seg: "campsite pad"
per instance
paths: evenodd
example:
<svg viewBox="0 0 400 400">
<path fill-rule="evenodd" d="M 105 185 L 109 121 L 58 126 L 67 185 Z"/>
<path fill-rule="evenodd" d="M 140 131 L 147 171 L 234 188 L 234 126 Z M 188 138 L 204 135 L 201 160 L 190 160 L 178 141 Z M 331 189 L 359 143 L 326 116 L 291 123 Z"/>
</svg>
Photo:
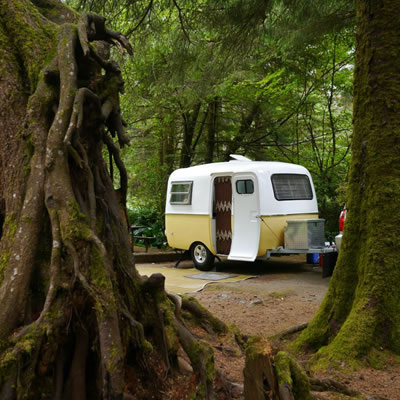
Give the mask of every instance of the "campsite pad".
<svg viewBox="0 0 400 400">
<path fill-rule="evenodd" d="M 165 276 L 166 279 L 165 286 L 168 291 L 181 294 L 195 292 L 202 290 L 207 284 L 217 281 L 225 283 L 230 282 L 234 282 L 255 277 L 248 275 L 230 274 L 214 272 L 204 272 L 200 273 L 197 269 L 192 268 L 186 269 L 172 268 L 159 266 L 152 264 L 154 265 L 135 265 L 140 274 L 149 276 L 154 273 L 160 273 Z"/>
</svg>

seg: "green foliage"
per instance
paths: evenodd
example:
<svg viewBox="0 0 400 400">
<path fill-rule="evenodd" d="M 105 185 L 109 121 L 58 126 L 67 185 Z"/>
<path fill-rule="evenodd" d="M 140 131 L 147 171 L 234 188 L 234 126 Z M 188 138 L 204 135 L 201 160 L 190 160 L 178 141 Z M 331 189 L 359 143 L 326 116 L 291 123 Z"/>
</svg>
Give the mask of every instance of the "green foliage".
<svg viewBox="0 0 400 400">
<path fill-rule="evenodd" d="M 70 0 L 71 4 L 100 12 L 108 16 L 115 28 L 129 34 L 134 50 L 134 57 L 122 60 L 125 82 L 125 93 L 121 103 L 129 134 L 133 140 L 133 147 L 122 152 L 130 178 L 129 197 L 157 211 L 161 220 L 164 208 L 168 175 L 178 167 L 228 159 L 230 153 L 238 153 L 255 160 L 272 160 L 299 163 L 310 169 L 315 184 L 321 217 L 326 219 L 327 232 L 334 234 L 337 230 L 337 217 L 343 201 L 337 199 L 337 188 L 346 182 L 349 158 L 352 106 L 352 68 L 354 48 L 353 26 L 354 4 L 347 0 L 310 2 L 305 0 L 246 1 L 228 0 L 222 8 L 217 1 L 189 0 L 152 2 L 142 1 L 102 1 Z"/>
<path fill-rule="evenodd" d="M 159 216 L 161 215 L 156 210 L 148 207 L 143 206 L 132 209 L 133 208 L 128 209 L 128 215 L 130 224 L 143 227 L 135 231 L 135 235 L 142 236 L 152 236 L 156 238 L 152 243 L 153 247 L 161 248 L 161 247 L 165 246 L 166 240 L 164 232 L 165 229 L 163 215 Z M 143 240 L 135 240 L 135 243 L 143 243 Z"/>
</svg>

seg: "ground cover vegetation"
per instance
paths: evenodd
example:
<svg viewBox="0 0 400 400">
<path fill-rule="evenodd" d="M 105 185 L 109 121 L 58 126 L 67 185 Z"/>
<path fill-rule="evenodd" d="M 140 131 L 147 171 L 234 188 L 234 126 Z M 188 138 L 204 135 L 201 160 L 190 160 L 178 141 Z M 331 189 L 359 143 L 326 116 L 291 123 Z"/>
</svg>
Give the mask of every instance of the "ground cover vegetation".
<svg viewBox="0 0 400 400">
<path fill-rule="evenodd" d="M 202 321 L 210 332 L 223 333 L 228 329 L 193 301 L 165 293 L 162 276 L 140 277 L 133 266 L 126 203 L 128 191 L 149 207 L 162 213 L 167 175 L 176 167 L 227 159 L 230 153 L 240 153 L 254 159 L 291 160 L 308 166 L 317 181 L 322 213 L 330 214 L 338 186 L 345 181 L 350 146 L 353 58 L 355 48 L 354 131 L 348 195 L 349 214 L 343 246 L 328 293 L 317 316 L 294 344 L 292 349 L 317 352 L 312 364 L 316 369 L 334 364 L 351 367 L 384 349 L 399 354 L 398 286 L 400 279 L 398 264 L 399 213 L 394 206 L 399 195 L 398 84 L 398 19 L 395 1 L 356 2 L 357 46 L 353 42 L 354 15 L 353 2 L 263 1 L 202 1 L 142 2 L 28 0 L 0 1 L 1 78 L 0 87 L 1 182 L 0 189 L 0 399 L 29 398 L 147 398 L 150 390 L 162 399 L 165 375 L 176 379 L 180 349 L 192 365 L 196 379 L 185 386 L 198 399 L 228 395 L 229 386 L 214 368 L 211 348 L 191 335 L 188 322 Z M 271 373 L 269 359 L 262 358 L 267 345 L 249 340 L 246 350 L 249 364 L 258 369 L 261 381 L 269 377 L 270 390 L 276 398 L 308 398 L 307 378 L 285 353 L 276 357 L 278 382 Z M 109 44 L 134 55 L 124 59 L 113 51 L 111 60 Z M 106 15 L 110 23 L 106 28 L 105 19 L 92 11 Z M 131 150 L 126 147 L 130 140 L 136 144 Z"/>
</svg>

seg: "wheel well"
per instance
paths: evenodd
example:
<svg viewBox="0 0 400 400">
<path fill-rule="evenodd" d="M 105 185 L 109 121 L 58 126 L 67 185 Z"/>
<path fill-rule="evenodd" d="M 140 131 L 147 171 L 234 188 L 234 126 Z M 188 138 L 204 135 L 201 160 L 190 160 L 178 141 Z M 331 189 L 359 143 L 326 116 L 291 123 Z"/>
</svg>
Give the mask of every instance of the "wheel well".
<svg viewBox="0 0 400 400">
<path fill-rule="evenodd" d="M 205 246 L 202 242 L 198 241 L 194 242 L 190 245 L 189 250 L 189 251 L 193 251 L 191 250 L 198 244 L 203 244 Z"/>
<path fill-rule="evenodd" d="M 210 253 L 216 257 L 218 257 L 216 253 L 213 252 L 216 250 L 214 250 L 208 246 L 204 243 L 200 241 L 196 241 L 192 243 L 189 248 L 189 251 L 190 253 L 195 246 L 195 245 L 200 244 L 204 246 Z"/>
</svg>

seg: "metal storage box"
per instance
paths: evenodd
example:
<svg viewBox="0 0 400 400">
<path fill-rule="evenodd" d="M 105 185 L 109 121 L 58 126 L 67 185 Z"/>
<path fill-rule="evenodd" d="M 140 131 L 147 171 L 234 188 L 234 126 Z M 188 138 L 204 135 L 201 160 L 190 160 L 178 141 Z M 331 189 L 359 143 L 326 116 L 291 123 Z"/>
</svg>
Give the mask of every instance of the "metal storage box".
<svg viewBox="0 0 400 400">
<path fill-rule="evenodd" d="M 299 219 L 297 220 L 287 220 L 287 225 L 285 229 L 284 235 L 285 249 L 316 249 L 325 247 L 324 226 L 325 219 Z"/>
</svg>

